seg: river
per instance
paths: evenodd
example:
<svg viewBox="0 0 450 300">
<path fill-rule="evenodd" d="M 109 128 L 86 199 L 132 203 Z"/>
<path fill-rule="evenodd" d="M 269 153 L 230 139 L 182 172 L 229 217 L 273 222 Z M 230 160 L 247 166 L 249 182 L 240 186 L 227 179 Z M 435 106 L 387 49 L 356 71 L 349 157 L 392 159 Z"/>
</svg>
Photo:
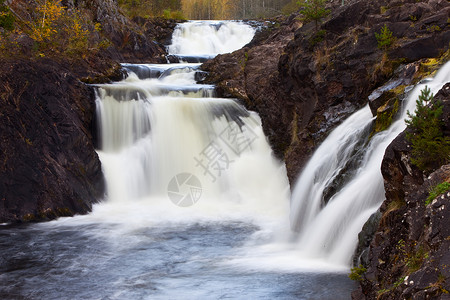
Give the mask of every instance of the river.
<svg viewBox="0 0 450 300">
<path fill-rule="evenodd" d="M 235 100 L 214 98 L 214 86 L 196 84 L 195 78 L 203 75 L 198 69 L 202 60 L 241 48 L 253 38 L 254 29 L 240 22 L 190 22 L 179 25 L 168 51 L 181 63 L 161 65 L 141 64 L 123 64 L 129 76 L 121 82 L 97 86 L 97 120 L 100 145 L 98 150 L 107 184 L 107 195 L 88 215 L 63 218 L 45 223 L 21 225 L 2 225 L 0 231 L 0 298 L 5 299 L 319 299 L 348 299 L 356 284 L 347 277 L 349 265 L 303 255 L 292 241 L 289 218 L 290 191 L 284 164 L 275 159 L 263 133 L 258 114 L 248 111 Z"/>
</svg>

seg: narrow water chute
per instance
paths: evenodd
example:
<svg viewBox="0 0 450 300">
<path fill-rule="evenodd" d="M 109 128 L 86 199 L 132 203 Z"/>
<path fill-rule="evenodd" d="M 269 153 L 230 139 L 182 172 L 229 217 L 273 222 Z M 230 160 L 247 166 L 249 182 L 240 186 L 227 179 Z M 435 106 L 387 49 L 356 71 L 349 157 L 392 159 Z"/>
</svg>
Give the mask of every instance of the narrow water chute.
<svg viewBox="0 0 450 300">
<path fill-rule="evenodd" d="M 395 137 L 406 128 L 404 120 L 407 116 L 407 111 L 413 112 L 415 108 L 415 102 L 422 89 L 428 85 L 435 94 L 446 82 L 450 81 L 450 63 L 446 63 L 433 79 L 429 79 L 415 87 L 409 94 L 403 105 L 399 118 L 386 130 L 375 135 L 368 141 L 368 133 L 366 129 L 373 120 L 368 106 L 355 113 L 333 131 L 315 152 L 298 179 L 293 192 L 291 203 L 291 225 L 298 233 L 295 238 L 298 249 L 308 257 L 318 257 L 339 264 L 350 265 L 352 256 L 357 243 L 357 236 L 369 216 L 376 211 L 384 200 L 384 189 L 383 178 L 381 174 L 381 164 L 385 150 Z M 349 179 L 334 187 L 335 192 L 329 195 L 324 192 L 331 186 L 340 175 L 341 169 L 346 169 L 351 175 Z M 357 146 L 362 144 L 365 152 L 358 151 Z M 354 165 L 349 170 L 348 165 Z"/>
</svg>

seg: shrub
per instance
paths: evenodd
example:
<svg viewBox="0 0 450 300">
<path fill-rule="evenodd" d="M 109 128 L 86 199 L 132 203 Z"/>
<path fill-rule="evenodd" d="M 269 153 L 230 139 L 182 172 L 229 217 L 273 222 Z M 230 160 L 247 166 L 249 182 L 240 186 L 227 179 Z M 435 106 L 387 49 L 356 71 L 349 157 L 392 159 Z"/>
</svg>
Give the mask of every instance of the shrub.
<svg viewBox="0 0 450 300">
<path fill-rule="evenodd" d="M 401 277 L 394 283 L 394 287 L 396 288 L 400 286 L 402 284 L 403 284 L 406 277 L 407 276 L 403 276 Z"/>
<path fill-rule="evenodd" d="M 298 1 L 297 4 L 302 8 L 301 12 L 304 16 L 307 21 L 314 21 L 315 23 L 315 30 L 317 33 L 318 29 L 318 24 L 321 19 L 327 16 L 330 12 L 330 10 L 325 8 L 325 6 L 326 0 L 311 0 L 307 1 Z"/>
<path fill-rule="evenodd" d="M 319 30 L 311 37 L 309 41 L 311 46 L 313 47 L 317 44 L 323 41 L 326 35 L 326 30 Z"/>
<path fill-rule="evenodd" d="M 55 37 L 58 32 L 60 23 L 59 21 L 62 17 L 64 13 L 64 9 L 60 2 L 61 1 L 45 1 L 44 5 L 37 5 L 37 15 L 40 17 L 29 23 L 31 29 L 30 36 L 33 39 L 38 42 L 43 42 L 48 41 L 55 38 Z"/>
<path fill-rule="evenodd" d="M 170 9 L 167 9 L 163 10 L 163 17 L 167 19 L 170 19 L 171 15 L 171 11 Z"/>
<path fill-rule="evenodd" d="M 174 11 L 172 11 L 171 16 L 172 19 L 179 20 L 184 20 L 186 19 L 182 11 L 178 10 Z"/>
<path fill-rule="evenodd" d="M 441 119 L 443 111 L 442 103 L 435 101 L 430 89 L 426 86 L 419 97 L 414 115 L 408 111 L 408 117 L 406 123 L 409 130 L 406 133 L 406 138 L 412 145 L 411 158 L 411 162 L 424 172 L 428 172 L 433 170 L 449 161 L 450 153 L 450 139 L 443 135 L 442 129 L 443 123 Z"/>
<path fill-rule="evenodd" d="M 429 195 L 425 203 L 427 205 L 429 205 L 435 198 L 444 193 L 450 190 L 450 182 L 443 182 L 433 187 L 429 193 Z"/>
<path fill-rule="evenodd" d="M 84 22 L 79 14 L 73 14 L 71 18 L 72 27 L 72 31 L 68 35 L 68 43 L 67 48 L 65 51 L 71 54 L 77 54 L 82 53 L 89 49 L 89 43 L 90 31 L 84 26 Z"/>
<path fill-rule="evenodd" d="M 36 7 L 36 18 L 28 23 L 28 29 L 26 30 L 30 37 L 36 41 L 36 50 L 39 51 L 38 56 L 42 56 L 43 52 L 47 52 L 65 53 L 69 55 L 84 55 L 88 53 L 93 31 L 99 30 L 99 26 L 95 26 L 88 21 L 75 9 L 69 11 L 61 4 L 61 0 L 49 0 Z M 95 48 L 98 45 L 91 45 Z"/>
<path fill-rule="evenodd" d="M 428 28 L 427 29 L 428 32 L 438 32 L 442 30 L 438 25 L 433 25 Z"/>
<path fill-rule="evenodd" d="M 182 7 L 181 1 L 177 0 L 118 0 L 117 2 L 122 11 L 130 18 L 139 17 L 147 18 L 152 17 L 162 17 L 168 19 L 184 19 L 183 14 L 181 11 Z"/>
<path fill-rule="evenodd" d="M 429 259 L 429 254 L 424 247 L 425 246 L 419 245 L 414 251 L 410 251 L 407 256 L 405 260 L 405 265 L 408 269 L 407 274 L 410 274 L 415 272 L 421 268 L 425 260 Z"/>
<path fill-rule="evenodd" d="M 291 0 L 291 1 L 284 5 L 281 10 L 282 14 L 285 15 L 289 16 L 289 15 L 298 11 L 298 9 L 297 0 Z"/>
<path fill-rule="evenodd" d="M 366 268 L 361 265 L 357 266 L 359 267 L 355 267 L 351 268 L 351 273 L 349 274 L 349 278 L 356 281 L 360 281 L 363 279 L 362 276 L 367 270 Z"/>
<path fill-rule="evenodd" d="M 378 48 L 381 49 L 385 50 L 385 51 L 393 44 L 394 40 L 393 34 L 389 29 L 386 24 L 382 27 L 382 28 L 380 33 L 375 33 L 375 36 L 377 40 L 378 44 Z"/>
<path fill-rule="evenodd" d="M 9 7 L 4 4 L 5 0 L 0 0 L 0 27 L 4 28 L 5 30 L 10 31 L 14 29 L 14 26 L 15 18 L 11 11 L 10 11 Z"/>
</svg>

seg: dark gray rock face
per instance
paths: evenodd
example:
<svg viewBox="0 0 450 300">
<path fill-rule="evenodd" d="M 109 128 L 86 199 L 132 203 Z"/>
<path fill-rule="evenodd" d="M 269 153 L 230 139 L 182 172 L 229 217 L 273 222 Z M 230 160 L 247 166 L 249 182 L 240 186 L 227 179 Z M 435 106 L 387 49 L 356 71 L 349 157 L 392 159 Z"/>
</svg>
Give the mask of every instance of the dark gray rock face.
<svg viewBox="0 0 450 300">
<path fill-rule="evenodd" d="M 78 81 L 72 73 L 53 60 L 42 60 L 35 62 L 24 60 L 14 61 L 1 61 L 0 84 L 3 88 L 0 94 L 1 107 L 0 118 L 0 151 L 1 155 L 0 172 L 0 222 L 41 220 L 54 218 L 63 215 L 71 215 L 90 211 L 92 204 L 102 198 L 104 191 L 104 182 L 99 159 L 94 149 L 91 128 L 95 109 L 93 89 Z"/>
</svg>

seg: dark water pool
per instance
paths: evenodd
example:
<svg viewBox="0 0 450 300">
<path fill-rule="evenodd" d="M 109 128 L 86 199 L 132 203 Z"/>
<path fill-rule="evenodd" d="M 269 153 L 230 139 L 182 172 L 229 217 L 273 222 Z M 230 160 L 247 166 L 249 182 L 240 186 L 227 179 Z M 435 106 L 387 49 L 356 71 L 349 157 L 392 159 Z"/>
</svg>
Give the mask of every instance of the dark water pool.
<svg viewBox="0 0 450 300">
<path fill-rule="evenodd" d="M 256 226 L 238 222 L 215 224 L 200 224 L 156 226 L 122 230 L 120 224 L 104 224 L 62 225 L 57 222 L 52 223 L 0 228 L 0 299 L 321 299 L 350 299 L 351 290 L 355 288 L 354 283 L 344 273 L 263 271 L 232 265 L 227 265 L 227 261 L 239 255 L 237 249 L 242 246 L 248 238 L 258 230 Z"/>
</svg>

